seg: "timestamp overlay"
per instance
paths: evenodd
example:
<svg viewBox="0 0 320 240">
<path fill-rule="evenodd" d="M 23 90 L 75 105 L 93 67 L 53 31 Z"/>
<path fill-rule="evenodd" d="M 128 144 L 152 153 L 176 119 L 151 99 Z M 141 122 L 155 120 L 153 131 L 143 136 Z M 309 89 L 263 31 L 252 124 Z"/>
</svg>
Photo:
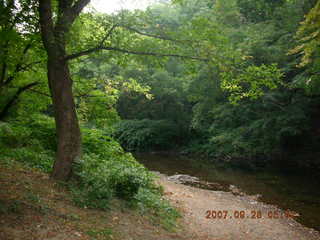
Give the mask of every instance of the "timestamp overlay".
<svg viewBox="0 0 320 240">
<path fill-rule="evenodd" d="M 204 214 L 205 218 L 208 219 L 216 220 L 225 219 L 259 219 L 263 218 L 274 219 L 279 219 L 292 218 L 295 216 L 289 211 L 281 211 L 277 210 L 271 211 L 272 210 L 267 211 L 263 210 L 243 210 L 239 209 L 241 210 L 206 210 Z"/>
</svg>

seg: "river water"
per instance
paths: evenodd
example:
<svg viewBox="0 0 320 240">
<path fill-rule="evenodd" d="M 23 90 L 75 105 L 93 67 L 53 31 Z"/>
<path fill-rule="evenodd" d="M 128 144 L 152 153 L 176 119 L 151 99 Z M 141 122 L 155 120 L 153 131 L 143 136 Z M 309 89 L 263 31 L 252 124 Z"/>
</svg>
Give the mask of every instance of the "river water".
<svg viewBox="0 0 320 240">
<path fill-rule="evenodd" d="M 319 180 L 315 178 L 311 179 L 306 176 L 297 176 L 280 173 L 279 171 L 261 171 L 257 172 L 241 170 L 242 169 L 218 168 L 214 167 L 213 164 L 200 159 L 170 154 L 161 154 L 141 153 L 135 155 L 136 159 L 143 164 L 150 170 L 159 172 L 167 175 L 182 174 L 186 174 L 197 177 L 201 180 L 216 183 L 218 183 L 223 186 L 225 191 L 228 191 L 230 185 L 235 185 L 247 194 L 251 195 L 256 194 L 262 194 L 260 200 L 269 204 L 275 205 L 285 210 L 289 209 L 301 215 L 295 219 L 306 226 L 316 229 L 320 232 L 320 187 Z"/>
</svg>

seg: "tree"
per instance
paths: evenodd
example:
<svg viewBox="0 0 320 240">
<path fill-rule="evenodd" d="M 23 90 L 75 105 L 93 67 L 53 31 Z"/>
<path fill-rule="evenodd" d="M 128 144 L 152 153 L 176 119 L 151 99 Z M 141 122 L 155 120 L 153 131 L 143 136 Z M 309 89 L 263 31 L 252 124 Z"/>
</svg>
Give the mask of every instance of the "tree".
<svg viewBox="0 0 320 240">
<path fill-rule="evenodd" d="M 160 41 L 181 42 L 165 36 L 155 34 L 132 27 L 129 21 L 134 21 L 133 16 L 129 16 L 129 20 L 124 24 L 121 22 L 109 25 L 105 34 L 97 41 L 92 41 L 94 46 L 84 50 L 67 55 L 67 45 L 72 26 L 83 9 L 91 0 L 57 0 L 56 12 L 52 0 L 40 0 L 39 9 L 41 32 L 42 40 L 47 53 L 47 57 L 48 81 L 54 107 L 54 113 L 56 125 L 58 141 L 57 152 L 53 170 L 52 177 L 59 180 L 67 180 L 71 177 L 73 163 L 81 154 L 81 136 L 80 129 L 75 108 L 75 103 L 73 98 L 72 85 L 68 61 L 102 50 L 110 51 L 114 51 L 126 54 L 131 54 L 143 56 L 164 57 L 176 57 L 184 59 L 190 59 L 203 61 L 207 61 L 207 58 L 196 57 L 172 53 L 157 53 L 150 50 L 144 51 L 145 48 L 132 49 L 136 46 L 124 47 L 130 42 L 134 42 L 127 38 L 128 34 L 137 37 L 141 37 L 139 43 L 143 44 L 147 43 L 146 39 L 151 38 Z M 116 29 L 119 29 L 119 36 L 116 42 L 118 43 L 120 39 L 126 37 L 126 41 L 122 44 L 114 46 L 108 39 Z M 140 22 L 139 26 L 143 25 Z"/>
<path fill-rule="evenodd" d="M 302 55 L 300 62 L 297 66 L 301 68 L 305 68 L 305 73 L 306 77 L 304 80 L 303 84 L 305 88 L 311 91 L 311 93 L 318 93 L 320 84 L 319 85 L 320 61 L 319 62 L 320 54 L 320 33 L 319 29 L 320 25 L 320 1 L 318 0 L 314 7 L 311 9 L 305 17 L 304 21 L 302 21 L 300 26 L 296 34 L 296 36 L 299 42 L 299 45 L 293 49 L 288 52 L 291 54 L 298 54 Z"/>
<path fill-rule="evenodd" d="M 39 5 L 39 9 L 41 32 L 42 40 L 48 56 L 47 60 L 48 80 L 54 107 L 56 127 L 58 140 L 57 153 L 52 175 L 55 179 L 62 180 L 66 180 L 70 177 L 74 160 L 81 156 L 81 136 L 80 129 L 76 113 L 72 90 L 72 81 L 69 70 L 68 61 L 64 58 L 67 56 L 66 47 L 67 35 L 70 31 L 72 25 L 82 10 L 91 0 L 80 0 L 76 1 L 68 0 L 58 0 L 58 9 L 56 19 L 54 19 L 52 0 L 40 0 Z"/>
<path fill-rule="evenodd" d="M 24 1 L 18 4 L 14 1 L 7 0 L 0 2 L 0 75 L 0 120 L 6 119 L 9 111 L 19 98 L 21 94 L 39 84 L 39 80 L 32 81 L 23 73 L 25 73 L 40 63 L 41 63 L 41 53 L 36 56 L 35 51 L 39 50 L 39 39 L 38 28 L 36 22 L 36 5 L 34 0 L 30 0 Z"/>
</svg>

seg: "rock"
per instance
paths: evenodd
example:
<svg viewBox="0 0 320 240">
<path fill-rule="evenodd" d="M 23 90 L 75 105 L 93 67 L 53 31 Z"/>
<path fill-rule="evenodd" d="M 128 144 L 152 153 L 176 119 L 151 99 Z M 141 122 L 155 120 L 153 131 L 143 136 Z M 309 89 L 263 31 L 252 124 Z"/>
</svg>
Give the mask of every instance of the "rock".
<svg viewBox="0 0 320 240">
<path fill-rule="evenodd" d="M 223 190 L 223 186 L 222 185 L 218 183 L 206 182 L 206 185 L 211 189 Z"/>
<path fill-rule="evenodd" d="M 243 196 L 245 195 L 239 188 L 234 185 L 231 185 L 230 184 L 229 189 L 234 195 L 238 195 Z"/>
<path fill-rule="evenodd" d="M 262 196 L 261 194 L 255 194 L 257 195 L 252 195 L 248 196 L 250 200 L 256 201 L 260 199 L 259 198 L 263 197 Z"/>
<path fill-rule="evenodd" d="M 174 175 L 167 178 L 170 181 L 178 183 L 198 183 L 200 182 L 198 178 L 197 177 L 193 177 L 188 175 L 180 174 L 176 174 L 178 175 Z"/>
<path fill-rule="evenodd" d="M 164 192 L 164 195 L 173 195 L 173 192 Z"/>
<path fill-rule="evenodd" d="M 203 181 L 199 180 L 199 178 L 188 175 L 182 174 L 177 174 L 167 177 L 167 180 L 170 181 L 181 184 L 191 185 L 191 186 L 203 189 L 206 189 L 215 191 L 219 190 L 223 190 L 225 188 L 221 185 L 222 184 L 205 181 Z"/>
<path fill-rule="evenodd" d="M 288 216 L 295 217 L 299 217 L 300 215 L 300 214 L 294 211 L 288 209 L 287 211 L 286 209 L 286 214 L 288 214 Z"/>
</svg>

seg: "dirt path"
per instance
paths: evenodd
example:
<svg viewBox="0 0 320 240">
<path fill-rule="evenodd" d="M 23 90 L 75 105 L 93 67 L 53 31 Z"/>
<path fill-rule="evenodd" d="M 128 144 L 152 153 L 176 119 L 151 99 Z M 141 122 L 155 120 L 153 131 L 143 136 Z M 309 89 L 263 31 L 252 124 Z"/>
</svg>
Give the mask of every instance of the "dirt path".
<svg viewBox="0 0 320 240">
<path fill-rule="evenodd" d="M 273 206 L 264 204 L 256 201 L 247 196 L 235 196 L 230 192 L 211 191 L 205 190 L 170 182 L 162 175 L 160 179 L 160 184 L 164 186 L 166 197 L 177 206 L 183 210 L 183 222 L 187 229 L 185 234 L 190 234 L 192 239 L 199 240 L 296 240 L 320 240 L 320 234 L 314 230 L 303 226 L 290 217 L 285 216 L 283 211 Z M 206 217 L 208 209 L 212 213 L 222 211 L 222 219 L 213 216 L 209 219 Z M 245 215 L 243 219 L 237 214 L 244 210 Z M 272 213 L 274 218 L 268 217 L 268 211 Z M 274 214 L 282 214 L 283 218 L 279 218 Z M 261 212 L 262 217 L 258 219 L 258 211 Z"/>
</svg>

